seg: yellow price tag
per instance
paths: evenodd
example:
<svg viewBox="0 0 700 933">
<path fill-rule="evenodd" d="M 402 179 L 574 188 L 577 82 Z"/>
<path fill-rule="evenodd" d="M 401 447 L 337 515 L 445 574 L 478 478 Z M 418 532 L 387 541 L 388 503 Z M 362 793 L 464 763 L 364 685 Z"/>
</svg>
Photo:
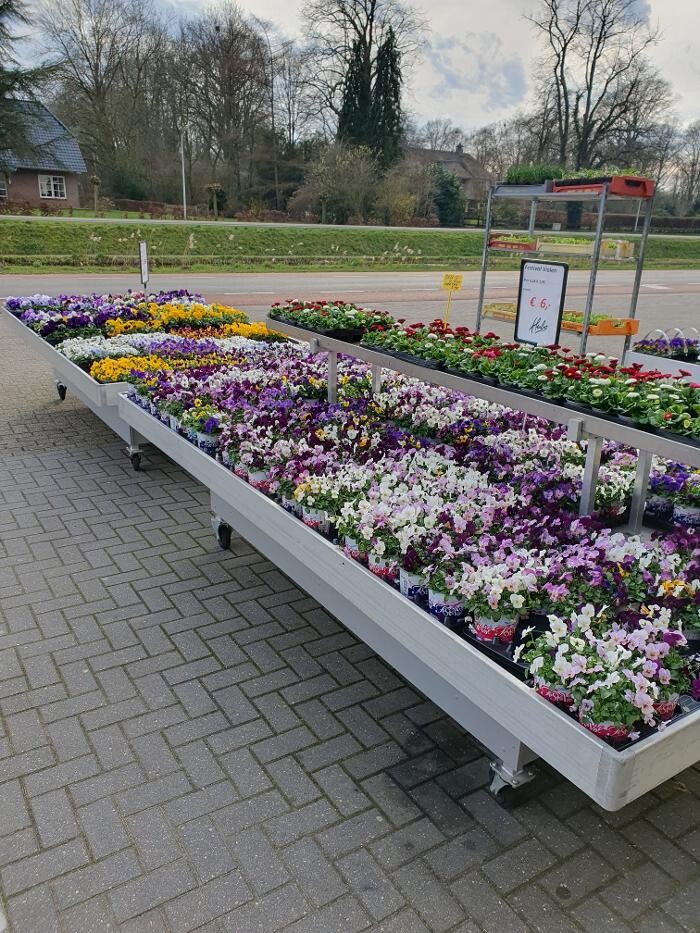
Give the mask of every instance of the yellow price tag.
<svg viewBox="0 0 700 933">
<path fill-rule="evenodd" d="M 443 321 L 447 323 L 451 306 L 453 294 L 456 291 L 461 290 L 463 282 L 463 275 L 458 273 L 444 273 L 442 283 L 442 289 L 448 291 L 447 301 Z"/>
<path fill-rule="evenodd" d="M 461 290 L 463 283 L 463 275 L 456 273 L 445 273 L 443 276 L 442 285 L 442 289 L 450 292 L 454 291 Z"/>
</svg>

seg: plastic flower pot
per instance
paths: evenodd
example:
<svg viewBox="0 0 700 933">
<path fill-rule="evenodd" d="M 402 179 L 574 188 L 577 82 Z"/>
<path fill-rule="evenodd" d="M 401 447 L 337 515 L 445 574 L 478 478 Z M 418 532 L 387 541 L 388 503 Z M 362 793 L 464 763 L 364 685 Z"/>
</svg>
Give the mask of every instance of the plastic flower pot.
<svg viewBox="0 0 700 933">
<path fill-rule="evenodd" d="M 514 638 L 517 625 L 514 621 L 507 619 L 495 619 L 487 617 L 480 617 L 475 619 L 472 628 L 475 637 L 480 641 L 489 642 L 497 640 L 505 644 L 512 642 Z"/>
<path fill-rule="evenodd" d="M 180 419 L 173 415 L 168 415 L 169 425 L 173 431 L 178 432 L 180 428 Z"/>
<path fill-rule="evenodd" d="M 671 500 L 664 496 L 653 494 L 648 499 L 645 506 L 645 512 L 650 516 L 659 519 L 670 520 L 673 513 L 673 504 Z"/>
<path fill-rule="evenodd" d="M 330 533 L 330 520 L 327 512 L 320 509 L 310 508 L 306 506 L 302 506 L 302 519 L 305 525 L 326 536 Z"/>
<path fill-rule="evenodd" d="M 553 704 L 569 707 L 573 699 L 571 690 L 561 685 L 551 685 L 547 683 L 541 678 L 534 679 L 536 693 Z"/>
<path fill-rule="evenodd" d="M 300 513 L 300 508 L 297 502 L 293 499 L 282 496 L 281 499 L 281 505 L 284 510 L 298 517 L 299 517 Z"/>
<path fill-rule="evenodd" d="M 237 463 L 234 467 L 233 471 L 236 476 L 246 481 L 248 480 L 249 472 L 247 468 L 243 464 Z"/>
<path fill-rule="evenodd" d="M 196 432 L 196 442 L 198 447 L 205 452 L 213 455 L 218 448 L 219 441 L 217 436 L 203 432 Z"/>
<path fill-rule="evenodd" d="M 269 474 L 267 470 L 258 470 L 254 471 L 250 471 L 248 475 L 248 481 L 250 485 L 262 492 L 267 492 L 269 488 Z"/>
<path fill-rule="evenodd" d="M 358 543 L 357 539 L 346 535 L 344 538 L 344 544 L 343 548 L 344 552 L 348 557 L 361 562 L 363 556 Z"/>
<path fill-rule="evenodd" d="M 679 503 L 675 503 L 673 507 L 673 519 L 675 523 L 684 527 L 693 528 L 700 528 L 700 507 L 694 505 Z"/>
<path fill-rule="evenodd" d="M 596 723 L 588 716 L 579 712 L 579 721 L 583 727 L 598 737 L 616 743 L 624 742 L 629 736 L 632 730 L 623 724 L 607 721 L 600 723 Z"/>
<path fill-rule="evenodd" d="M 370 551 L 368 558 L 368 569 L 375 575 L 393 584 L 398 579 L 399 573 L 396 561 L 378 556 Z"/>
<path fill-rule="evenodd" d="M 665 700 L 654 703 L 654 711 L 658 719 L 664 722 L 669 721 L 674 715 L 678 706 L 679 698 L 679 694 L 673 694 Z"/>
<path fill-rule="evenodd" d="M 405 597 L 419 604 L 423 604 L 427 601 L 428 595 L 428 588 L 423 577 L 419 574 L 413 573 L 405 570 L 401 568 L 399 574 L 399 586 L 401 594 Z"/>
<path fill-rule="evenodd" d="M 454 631 L 461 631 L 464 625 L 465 603 L 464 599 L 456 595 L 446 593 L 428 588 L 428 604 L 429 612 L 439 621 Z"/>
</svg>

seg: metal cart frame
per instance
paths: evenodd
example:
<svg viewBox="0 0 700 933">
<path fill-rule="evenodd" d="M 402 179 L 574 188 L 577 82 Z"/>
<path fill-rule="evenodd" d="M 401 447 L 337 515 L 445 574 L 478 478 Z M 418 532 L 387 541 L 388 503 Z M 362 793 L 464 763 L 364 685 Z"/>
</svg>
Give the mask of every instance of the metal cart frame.
<svg viewBox="0 0 700 933">
<path fill-rule="evenodd" d="M 134 468 L 138 470 L 141 464 L 143 439 L 132 428 L 120 418 L 118 410 L 118 396 L 128 390 L 128 384 L 123 382 L 100 384 L 8 311 L 4 308 L 4 315 L 14 335 L 26 341 L 42 359 L 49 363 L 54 373 L 57 391 L 60 399 L 64 400 L 68 390 L 119 436 L 127 443 L 126 451 Z"/>
</svg>

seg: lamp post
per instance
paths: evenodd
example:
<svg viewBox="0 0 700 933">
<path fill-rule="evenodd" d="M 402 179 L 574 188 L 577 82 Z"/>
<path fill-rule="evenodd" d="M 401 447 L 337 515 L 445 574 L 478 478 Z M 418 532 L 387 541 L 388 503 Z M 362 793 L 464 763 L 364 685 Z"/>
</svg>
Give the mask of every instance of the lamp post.
<svg viewBox="0 0 700 933">
<path fill-rule="evenodd" d="M 185 162 L 185 136 L 189 127 L 189 122 L 186 121 L 180 132 L 181 164 L 182 188 L 183 218 L 186 222 L 187 218 L 186 185 Z"/>
</svg>

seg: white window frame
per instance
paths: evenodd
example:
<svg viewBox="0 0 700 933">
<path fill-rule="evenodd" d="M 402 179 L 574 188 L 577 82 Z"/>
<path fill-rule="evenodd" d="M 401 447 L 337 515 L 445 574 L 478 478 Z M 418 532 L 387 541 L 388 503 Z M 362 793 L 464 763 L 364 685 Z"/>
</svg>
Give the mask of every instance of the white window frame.
<svg viewBox="0 0 700 933">
<path fill-rule="evenodd" d="M 63 175 L 56 175 L 38 174 L 38 181 L 40 198 L 44 200 L 53 199 L 60 199 L 64 200 L 67 198 L 65 176 Z"/>
<path fill-rule="evenodd" d="M 0 200 L 7 200 L 8 198 L 7 181 L 5 177 L 0 176 Z"/>
</svg>

